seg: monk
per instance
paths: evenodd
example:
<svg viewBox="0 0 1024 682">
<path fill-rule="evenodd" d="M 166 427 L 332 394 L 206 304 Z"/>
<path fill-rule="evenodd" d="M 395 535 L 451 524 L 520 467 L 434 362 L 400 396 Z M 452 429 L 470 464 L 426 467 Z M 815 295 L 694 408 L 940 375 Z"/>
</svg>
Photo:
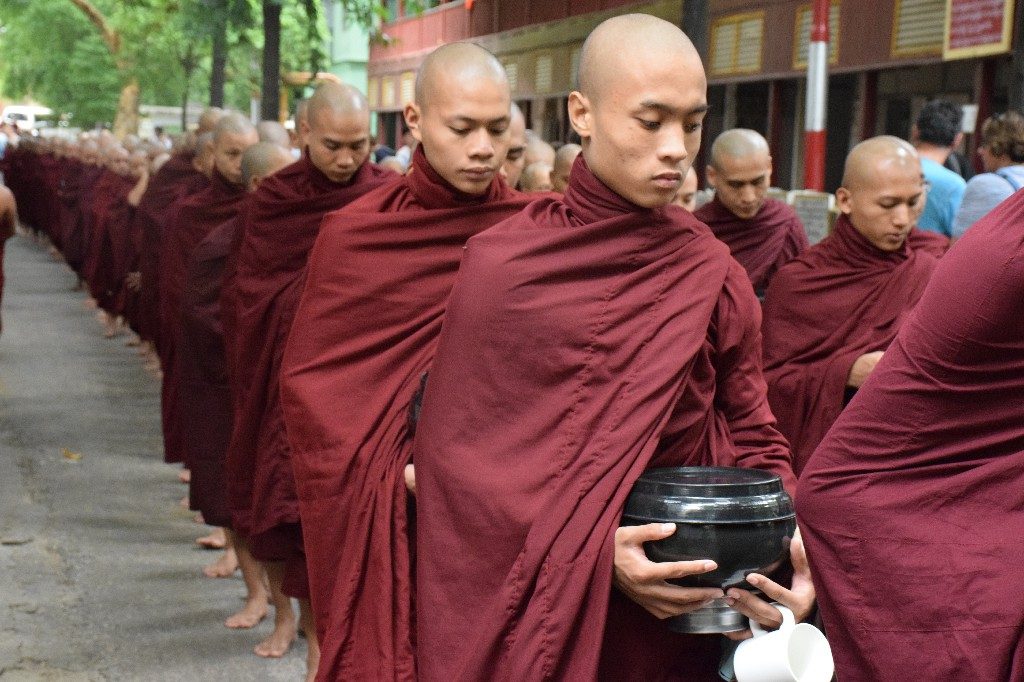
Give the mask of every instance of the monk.
<svg viewBox="0 0 1024 682">
<path fill-rule="evenodd" d="M 519 106 L 513 102 L 509 130 L 510 142 L 506 158 L 499 171 L 502 177 L 508 186 L 513 188 L 518 187 L 519 180 L 525 167 L 526 133 L 526 125 L 525 118 Z"/>
<path fill-rule="evenodd" d="M 536 163 L 544 163 L 550 166 L 553 166 L 556 154 L 554 148 L 532 131 L 527 130 L 527 141 L 525 153 L 525 167 Z"/>
<path fill-rule="evenodd" d="M 285 127 L 277 121 L 269 120 L 264 120 L 257 123 L 256 128 L 260 142 L 267 142 L 272 143 L 287 150 L 291 149 L 291 138 Z"/>
<path fill-rule="evenodd" d="M 207 188 L 178 200 L 169 210 L 164 223 L 161 237 L 159 290 L 160 296 L 160 312 L 161 364 L 164 374 L 162 385 L 161 400 L 165 462 L 185 462 L 183 439 L 190 437 L 203 437 L 182 428 L 178 412 L 188 396 L 181 393 L 177 365 L 177 349 L 180 333 L 181 298 L 187 262 L 194 248 L 214 228 L 235 216 L 242 206 L 246 193 L 242 183 L 241 160 L 243 152 L 259 140 L 252 124 L 239 113 L 226 114 L 218 123 L 213 134 L 213 168 L 211 181 Z"/>
<path fill-rule="evenodd" d="M 225 262 L 241 226 L 241 220 L 237 216 L 214 228 L 196 247 L 190 259 L 184 287 L 181 328 L 180 377 L 182 390 L 188 396 L 180 413 L 183 427 L 195 430 L 203 436 L 185 440 L 185 458 L 190 464 L 190 507 L 200 512 L 207 524 L 222 528 L 226 538 L 228 556 L 225 564 L 240 566 L 247 590 L 246 603 L 240 611 L 227 618 L 225 625 L 230 628 L 252 628 L 267 615 L 268 591 L 264 584 L 266 576 L 245 545 L 233 536 L 226 494 L 224 458 L 232 426 L 232 408 L 224 346 L 222 317 L 220 304 Z M 263 179 L 293 162 L 288 150 L 273 143 L 261 142 L 247 149 L 242 157 L 242 179 L 247 191 L 252 192 Z M 216 572 L 217 565 L 207 568 L 208 577 L 225 577 L 226 571 Z"/>
<path fill-rule="evenodd" d="M 917 152 L 906 142 L 885 135 L 862 142 L 851 151 L 846 161 L 843 185 L 835 193 L 841 213 L 833 234 L 776 272 L 765 299 L 763 331 L 765 366 L 770 402 L 781 430 L 792 446 L 795 471 L 797 475 L 845 405 L 870 374 L 923 292 L 937 261 L 927 252 L 911 249 L 907 240 L 925 204 L 925 189 Z"/>
<path fill-rule="evenodd" d="M 502 66 L 488 51 L 469 43 L 452 43 L 429 54 L 418 71 L 414 99 L 403 112 L 407 126 L 418 143 L 409 175 L 326 218 L 309 262 L 309 276 L 284 357 L 281 390 L 309 564 L 313 603 L 322 645 L 319 680 L 415 679 L 414 622 L 411 542 L 415 527 L 405 473 L 412 452 L 408 415 L 431 364 L 447 301 L 468 237 L 522 209 L 530 199 L 511 190 L 499 175 L 510 142 L 510 87 Z"/>
<path fill-rule="evenodd" d="M 714 568 L 711 561 L 656 563 L 647 560 L 641 543 L 673 534 L 672 523 L 618 528 L 623 506 L 635 480 L 648 466 L 721 465 L 763 468 L 778 474 L 790 491 L 795 485 L 785 441 L 774 426 L 760 369 L 759 306 L 745 273 L 706 227 L 672 202 L 699 147 L 707 107 L 705 78 L 699 54 L 677 26 L 649 15 L 623 15 L 598 25 L 582 47 L 577 89 L 568 96 L 569 121 L 584 143 L 563 199 L 535 200 L 524 212 L 470 239 L 451 298 L 438 351 L 429 375 L 413 453 L 417 511 L 417 661 L 420 680 L 552 679 L 716 680 L 722 638 L 673 634 L 659 619 L 691 611 L 719 598 L 766 625 L 781 622 L 779 610 L 739 588 L 686 589 L 665 581 Z M 799 540 L 792 543 L 797 570 L 792 591 L 756 574 L 748 580 L 804 618 L 812 606 L 813 592 Z M 620 46 L 638 34 L 645 38 L 626 53 Z"/>
<path fill-rule="evenodd" d="M 560 147 L 556 153 L 551 178 L 554 192 L 563 193 L 568 185 L 571 169 L 577 157 L 580 153 L 582 149 L 580 145 L 572 143 L 568 143 Z"/>
<path fill-rule="evenodd" d="M 550 192 L 552 189 L 552 167 L 542 162 L 537 162 L 526 167 L 524 170 L 520 180 L 520 189 L 524 192 Z"/>
<path fill-rule="evenodd" d="M 17 207 L 13 193 L 6 186 L 0 185 L 0 301 L 2 301 L 2 296 L 4 280 L 3 270 L 4 250 L 4 243 L 15 234 L 17 223 Z M 0 319 L 0 333 L 2 333 L 2 319 Z"/>
<path fill-rule="evenodd" d="M 756 130 L 734 129 L 722 133 L 713 143 L 706 171 L 707 183 L 715 189 L 714 198 L 695 212 L 695 216 L 710 227 L 717 237 L 728 245 L 734 258 L 743 265 L 758 296 L 762 298 L 774 272 L 809 246 L 803 225 L 792 207 L 785 203 L 767 196 L 772 173 L 772 162 L 767 142 Z"/>
<path fill-rule="evenodd" d="M 1021 512 L 1022 473 L 1024 469 L 1024 372 L 1024 193 L 1019 192 L 973 226 L 939 264 L 927 288 L 873 373 L 809 460 L 800 480 L 797 510 L 821 596 L 821 610 L 834 653 L 838 679 L 854 682 L 886 682 L 892 680 L 1024 680 L 1024 567 L 1024 516 Z"/>
<path fill-rule="evenodd" d="M 696 197 L 698 189 L 698 178 L 696 173 L 692 167 L 688 171 L 682 184 L 673 201 L 673 203 L 693 213 L 696 208 Z"/>
<path fill-rule="evenodd" d="M 245 220 L 232 287 L 233 304 L 230 346 L 235 417 L 225 468 L 233 530 L 245 538 L 254 556 L 265 566 L 275 597 L 275 630 L 255 651 L 259 656 L 283 657 L 296 637 L 296 625 L 289 597 L 299 598 L 301 626 L 307 636 L 309 676 L 315 676 L 318 658 L 317 635 L 309 605 L 310 592 L 289 443 L 285 430 L 278 387 L 281 359 L 301 292 L 307 258 L 319 231 L 323 217 L 398 177 L 368 161 L 370 146 L 370 111 L 364 95 L 350 86 L 329 82 L 320 85 L 309 100 L 302 136 L 307 145 L 302 159 L 260 184 Z"/>
</svg>

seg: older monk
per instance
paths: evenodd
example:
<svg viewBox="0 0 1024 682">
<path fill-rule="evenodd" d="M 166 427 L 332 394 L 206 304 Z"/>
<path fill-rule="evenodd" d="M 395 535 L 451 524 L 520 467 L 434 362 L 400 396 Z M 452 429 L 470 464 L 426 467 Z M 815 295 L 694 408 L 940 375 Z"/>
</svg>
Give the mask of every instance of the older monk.
<svg viewBox="0 0 1024 682">
<path fill-rule="evenodd" d="M 307 637 L 309 675 L 316 674 L 318 657 L 317 636 L 309 606 L 310 593 L 289 442 L 285 432 L 278 387 L 281 360 L 298 303 L 309 253 L 320 229 L 323 216 L 398 178 L 394 174 L 368 162 L 370 143 L 370 114 L 365 96 L 353 87 L 329 82 L 319 86 L 309 100 L 302 134 L 307 146 L 302 159 L 263 182 L 253 196 L 243 227 L 236 268 L 226 293 L 230 305 L 227 343 L 235 405 L 233 429 L 225 467 L 233 531 L 245 538 L 254 556 L 264 564 L 275 596 L 275 631 L 254 650 L 260 656 L 281 657 L 296 638 L 296 623 L 288 597 L 299 598 L 301 625 Z"/>
<path fill-rule="evenodd" d="M 412 569 L 413 502 L 406 477 L 412 446 L 408 415 L 432 361 L 446 306 L 467 238 L 523 209 L 529 199 L 509 189 L 499 175 L 510 141 L 510 88 L 503 67 L 489 52 L 468 42 L 439 47 L 424 60 L 417 75 L 415 101 L 405 108 L 405 121 L 418 143 L 409 175 L 326 217 L 309 262 L 309 276 L 285 355 L 280 387 L 296 480 L 315 611 L 323 649 L 319 680 L 415 679 L 414 629 Z"/>
<path fill-rule="evenodd" d="M 259 141 L 254 126 L 242 115 L 234 113 L 225 116 L 218 122 L 213 135 L 213 166 L 211 182 L 206 189 L 182 198 L 171 207 L 165 220 L 161 237 L 159 292 L 160 296 L 161 346 L 159 350 L 164 374 L 161 397 L 164 443 L 164 457 L 167 462 L 184 462 L 184 438 L 204 436 L 185 430 L 177 415 L 182 401 L 190 398 L 180 392 L 177 363 L 177 349 L 180 333 L 181 300 L 187 263 L 193 250 L 214 228 L 237 215 L 247 194 L 242 180 L 241 159 L 246 149 Z"/>
<path fill-rule="evenodd" d="M 519 181 L 525 167 L 526 159 L 525 155 L 526 147 L 526 125 L 525 118 L 518 104 L 512 103 L 512 111 L 509 128 L 510 142 L 506 158 L 500 169 L 500 174 L 509 187 L 518 187 Z"/>
<path fill-rule="evenodd" d="M 796 505 L 821 594 L 821 610 L 834 652 L 838 679 L 853 682 L 920 680 L 1020 681 L 1024 675 L 1024 570 L 1024 515 L 1021 502 L 1024 472 L 1024 192 L 1018 192 L 973 227 L 940 262 L 926 290 L 866 383 L 812 456 L 801 477 Z"/>
<path fill-rule="evenodd" d="M 793 447 L 794 469 L 798 474 L 846 403 L 869 376 L 922 293 L 937 262 L 933 255 L 911 248 L 907 240 L 925 204 L 925 189 L 918 155 L 911 145 L 895 137 L 876 137 L 856 145 L 847 158 L 843 182 L 836 195 L 841 212 L 833 234 L 778 271 L 766 294 L 763 325 L 765 368 L 771 405 L 783 432 Z"/>
<path fill-rule="evenodd" d="M 732 254 L 744 267 L 757 294 L 762 297 L 775 271 L 808 247 L 808 240 L 802 224 L 792 207 L 783 202 L 766 197 L 772 173 L 772 162 L 767 142 L 756 130 L 734 129 L 722 133 L 711 146 L 710 162 L 706 170 L 708 184 L 716 189 L 714 198 L 695 212 L 695 216 L 710 227 L 717 237 L 728 245 Z"/>
<path fill-rule="evenodd" d="M 563 193 L 568 185 L 570 173 L 576 159 L 582 149 L 578 144 L 569 143 L 562 146 L 557 150 L 551 175 L 552 185 L 552 189 L 556 192 Z"/>
<path fill-rule="evenodd" d="M 665 581 L 714 569 L 713 561 L 653 563 L 644 554 L 643 543 L 672 535 L 672 523 L 618 528 L 625 501 L 635 480 L 649 467 L 692 465 L 754 466 L 778 473 L 789 490 L 795 485 L 785 441 L 774 427 L 760 370 L 759 306 L 745 273 L 705 226 L 671 202 L 698 150 L 708 101 L 700 56 L 678 26 L 647 15 L 624 15 L 602 23 L 588 38 L 581 53 L 577 90 L 569 95 L 569 120 L 584 142 L 563 199 L 539 199 L 518 215 L 471 239 L 451 299 L 416 433 L 418 672 L 421 680 L 717 679 L 721 638 L 673 634 L 660 619 L 685 613 L 722 598 L 759 622 L 779 624 L 779 610 L 742 589 L 688 589 Z M 793 592 L 755 574 L 747 579 L 803 617 L 810 610 L 813 592 L 799 542 L 792 543 L 799 570 Z"/>
</svg>

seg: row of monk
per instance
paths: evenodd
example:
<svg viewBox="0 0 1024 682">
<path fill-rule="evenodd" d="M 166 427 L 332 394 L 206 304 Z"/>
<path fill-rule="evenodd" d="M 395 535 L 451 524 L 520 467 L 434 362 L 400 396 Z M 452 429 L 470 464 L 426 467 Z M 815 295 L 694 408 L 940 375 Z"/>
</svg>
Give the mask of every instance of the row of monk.
<svg viewBox="0 0 1024 682">
<path fill-rule="evenodd" d="M 321 84 L 303 112 L 299 161 L 237 114 L 203 117 L 210 145 L 181 149 L 144 183 L 126 171 L 103 175 L 91 146 L 21 146 L 4 167 L 29 223 L 44 230 L 110 316 L 123 315 L 160 356 L 165 459 L 189 467 L 191 504 L 209 524 L 226 528 L 233 554 L 217 570 L 240 565 L 249 591 L 245 608 L 226 624 L 250 628 L 275 607 L 275 630 L 256 653 L 280 657 L 296 636 L 295 597 L 309 644 L 309 676 L 318 680 L 716 680 L 723 638 L 674 634 L 661 621 L 720 600 L 768 628 L 782 623 L 774 601 L 825 625 L 841 680 L 1024 680 L 1024 598 L 1021 593 L 1024 511 L 1020 490 L 1024 439 L 1024 193 L 1007 200 L 956 243 L 914 228 L 928 196 L 918 155 L 908 143 L 888 136 L 863 141 L 851 151 L 836 198 L 841 214 L 830 237 L 811 247 L 792 209 L 765 196 L 772 168 L 766 143 L 753 131 L 728 131 L 712 144 L 708 173 L 716 198 L 695 213 L 675 205 L 700 147 L 707 85 L 699 55 L 677 26 L 639 13 L 609 19 L 592 32 L 583 48 L 567 116 L 583 144 L 548 161 L 555 192 L 529 195 L 512 190 L 530 145 L 500 62 L 470 42 L 441 46 L 424 60 L 404 119 L 417 143 L 404 176 L 370 162 L 369 110 L 362 93 L 341 84 Z M 651 563 L 642 543 L 672 535 L 673 524 L 618 527 L 632 483 L 649 467 L 752 466 L 776 473 L 796 500 L 799 525 L 788 573 L 746 577 L 752 587 L 686 588 L 668 581 L 715 569 L 712 561 Z"/>
</svg>

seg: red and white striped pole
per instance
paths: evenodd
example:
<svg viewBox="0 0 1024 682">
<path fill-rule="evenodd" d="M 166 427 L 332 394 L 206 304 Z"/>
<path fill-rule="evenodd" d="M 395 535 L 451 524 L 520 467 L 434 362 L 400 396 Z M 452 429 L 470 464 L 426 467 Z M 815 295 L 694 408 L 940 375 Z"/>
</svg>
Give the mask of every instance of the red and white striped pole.
<svg viewBox="0 0 1024 682">
<path fill-rule="evenodd" d="M 808 58 L 808 70 L 806 94 L 804 189 L 824 191 L 826 142 L 826 118 L 829 40 L 829 20 L 830 0 L 813 0 L 813 6 Z"/>
</svg>

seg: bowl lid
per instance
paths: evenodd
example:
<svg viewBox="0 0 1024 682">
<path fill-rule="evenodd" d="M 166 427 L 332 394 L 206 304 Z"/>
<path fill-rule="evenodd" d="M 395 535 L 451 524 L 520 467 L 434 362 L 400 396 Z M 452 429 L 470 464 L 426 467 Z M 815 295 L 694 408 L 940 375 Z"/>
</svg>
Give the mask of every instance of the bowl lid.
<svg viewBox="0 0 1024 682">
<path fill-rule="evenodd" d="M 795 517 L 792 501 L 784 489 L 780 477 L 765 470 L 724 467 L 675 467 L 652 469 L 644 472 L 635 484 L 626 504 L 624 516 L 646 521 L 735 523 L 773 521 Z"/>
</svg>

